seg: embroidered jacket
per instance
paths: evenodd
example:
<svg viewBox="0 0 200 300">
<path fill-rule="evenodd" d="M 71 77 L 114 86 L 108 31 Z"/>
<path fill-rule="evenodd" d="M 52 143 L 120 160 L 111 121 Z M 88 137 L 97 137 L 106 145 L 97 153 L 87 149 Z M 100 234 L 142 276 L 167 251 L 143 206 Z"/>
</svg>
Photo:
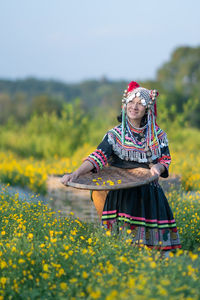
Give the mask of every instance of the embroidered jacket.
<svg viewBox="0 0 200 300">
<path fill-rule="evenodd" d="M 147 128 L 141 129 L 136 129 L 130 128 L 128 124 L 126 124 L 125 141 L 122 145 L 122 125 L 120 124 L 107 132 L 102 141 L 94 152 L 90 154 L 86 160 L 89 160 L 94 166 L 97 171 L 107 164 L 118 167 L 123 168 L 132 168 L 139 167 L 150 168 L 150 164 L 155 164 L 159 162 L 165 167 L 165 171 L 160 175 L 163 177 L 168 177 L 168 169 L 171 162 L 170 152 L 169 152 L 167 136 L 165 132 L 157 126 L 156 127 L 157 139 L 153 141 L 149 147 L 147 147 L 146 140 L 146 136 Z"/>
</svg>

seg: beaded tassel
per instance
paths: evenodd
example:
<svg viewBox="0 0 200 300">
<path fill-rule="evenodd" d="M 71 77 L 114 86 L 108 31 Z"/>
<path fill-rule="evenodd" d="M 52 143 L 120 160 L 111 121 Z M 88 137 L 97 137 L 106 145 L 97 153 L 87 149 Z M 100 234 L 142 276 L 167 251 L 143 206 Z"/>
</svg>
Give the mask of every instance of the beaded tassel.
<svg viewBox="0 0 200 300">
<path fill-rule="evenodd" d="M 122 105 L 122 145 L 124 145 L 125 141 L 125 133 L 126 119 L 125 113 L 126 105 L 124 102 Z"/>
<path fill-rule="evenodd" d="M 126 144 L 125 143 L 125 138 L 126 122 L 126 102 L 127 90 L 125 90 L 123 95 L 122 102 L 122 145 Z"/>
</svg>

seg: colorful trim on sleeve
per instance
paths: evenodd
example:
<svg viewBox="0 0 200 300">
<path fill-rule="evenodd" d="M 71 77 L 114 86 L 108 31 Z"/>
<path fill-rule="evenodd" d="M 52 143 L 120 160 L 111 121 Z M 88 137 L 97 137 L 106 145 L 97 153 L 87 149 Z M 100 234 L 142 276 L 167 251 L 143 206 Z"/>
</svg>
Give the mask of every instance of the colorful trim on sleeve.
<svg viewBox="0 0 200 300">
<path fill-rule="evenodd" d="M 101 169 L 107 164 L 107 160 L 106 156 L 103 152 L 102 150 L 98 149 L 97 149 L 87 157 L 86 160 L 90 161 L 94 166 L 98 172 L 99 169 Z"/>
<path fill-rule="evenodd" d="M 171 157 L 167 155 L 164 155 L 158 159 L 158 162 L 163 165 L 168 169 L 171 162 Z"/>
</svg>

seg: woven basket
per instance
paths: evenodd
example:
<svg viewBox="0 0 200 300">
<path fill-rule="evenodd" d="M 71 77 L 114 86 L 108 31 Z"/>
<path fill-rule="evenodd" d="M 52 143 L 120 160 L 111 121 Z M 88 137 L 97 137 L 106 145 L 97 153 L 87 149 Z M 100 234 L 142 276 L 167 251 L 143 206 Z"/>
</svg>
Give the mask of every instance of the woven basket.
<svg viewBox="0 0 200 300">
<path fill-rule="evenodd" d="M 94 190 L 111 190 L 124 189 L 143 185 L 151 182 L 158 179 L 158 175 L 152 175 L 149 169 L 141 168 L 129 169 L 125 169 L 113 167 L 108 166 L 103 168 L 103 169 L 98 171 L 98 173 L 92 173 L 92 172 L 79 176 L 79 177 L 66 185 L 79 189 Z"/>
</svg>

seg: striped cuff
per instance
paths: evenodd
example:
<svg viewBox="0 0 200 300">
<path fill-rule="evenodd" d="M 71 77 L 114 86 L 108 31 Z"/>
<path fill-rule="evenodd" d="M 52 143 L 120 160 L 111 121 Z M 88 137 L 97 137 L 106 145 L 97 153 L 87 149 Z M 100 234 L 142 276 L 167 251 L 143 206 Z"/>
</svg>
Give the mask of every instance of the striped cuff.
<svg viewBox="0 0 200 300">
<path fill-rule="evenodd" d="M 171 162 L 171 157 L 166 155 L 162 156 L 162 157 L 158 159 L 158 162 L 163 165 L 168 169 Z"/>
<path fill-rule="evenodd" d="M 107 159 L 104 153 L 99 149 L 97 149 L 87 157 L 86 160 L 90 161 L 94 166 L 96 168 L 97 172 L 98 170 L 103 168 L 107 163 Z"/>
</svg>

